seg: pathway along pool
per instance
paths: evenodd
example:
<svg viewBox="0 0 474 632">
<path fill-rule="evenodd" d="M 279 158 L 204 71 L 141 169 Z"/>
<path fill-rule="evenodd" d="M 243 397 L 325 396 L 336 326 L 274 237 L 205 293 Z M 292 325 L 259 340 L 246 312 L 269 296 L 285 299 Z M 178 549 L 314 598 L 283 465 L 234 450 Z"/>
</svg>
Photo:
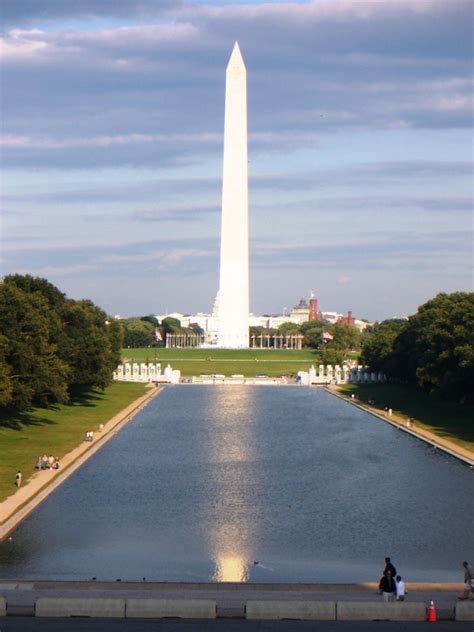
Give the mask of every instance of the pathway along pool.
<svg viewBox="0 0 474 632">
<path fill-rule="evenodd" d="M 319 389 L 299 387 L 177 386 L 168 387 L 26 519 L 0 547 L 0 577 L 4 579 L 97 579 L 114 580 L 247 581 L 342 582 L 372 581 L 378 578 L 384 557 L 390 555 L 406 581 L 461 581 L 461 560 L 474 558 L 474 473 L 467 466 Z"/>
</svg>

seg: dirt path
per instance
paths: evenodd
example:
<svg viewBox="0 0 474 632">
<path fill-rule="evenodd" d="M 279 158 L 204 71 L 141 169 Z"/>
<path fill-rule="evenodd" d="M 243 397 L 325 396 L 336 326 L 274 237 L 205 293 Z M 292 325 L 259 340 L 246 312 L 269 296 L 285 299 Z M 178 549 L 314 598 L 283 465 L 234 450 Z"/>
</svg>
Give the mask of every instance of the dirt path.
<svg viewBox="0 0 474 632">
<path fill-rule="evenodd" d="M 161 388 L 151 387 L 146 394 L 137 399 L 105 423 L 102 431 L 95 432 L 91 442 L 83 442 L 62 458 L 59 470 L 44 470 L 36 472 L 20 489 L 0 503 L 0 541 L 42 501 L 55 489 L 61 484 L 112 437 L 124 425 L 153 398 L 161 392 Z"/>
</svg>

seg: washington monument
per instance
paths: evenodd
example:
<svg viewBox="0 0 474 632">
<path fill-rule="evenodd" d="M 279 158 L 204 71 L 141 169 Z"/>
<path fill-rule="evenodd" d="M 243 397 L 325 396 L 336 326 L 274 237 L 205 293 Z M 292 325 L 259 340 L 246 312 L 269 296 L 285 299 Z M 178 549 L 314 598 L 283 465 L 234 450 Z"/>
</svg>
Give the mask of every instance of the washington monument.
<svg viewBox="0 0 474 632">
<path fill-rule="evenodd" d="M 248 169 L 247 146 L 247 105 L 246 70 L 239 46 L 236 41 L 226 71 L 224 147 L 221 238 L 220 279 L 218 301 L 218 346 L 224 348 L 249 348 L 249 278 L 248 255 Z"/>
</svg>

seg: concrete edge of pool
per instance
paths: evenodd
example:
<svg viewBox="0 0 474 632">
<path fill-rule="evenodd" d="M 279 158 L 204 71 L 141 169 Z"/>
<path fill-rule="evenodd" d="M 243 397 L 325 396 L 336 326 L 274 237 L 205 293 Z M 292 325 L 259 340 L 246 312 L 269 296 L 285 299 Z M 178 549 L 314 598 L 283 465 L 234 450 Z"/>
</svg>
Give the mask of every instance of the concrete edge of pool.
<svg viewBox="0 0 474 632">
<path fill-rule="evenodd" d="M 329 387 L 323 387 L 326 392 L 367 413 L 418 439 L 423 441 L 435 448 L 447 453 L 468 465 L 474 468 L 474 453 L 468 449 L 458 446 L 451 441 L 438 436 L 431 432 L 421 428 L 407 427 L 404 420 L 396 416 L 388 417 L 379 413 L 377 410 L 341 394 Z"/>
<path fill-rule="evenodd" d="M 257 613 L 268 613 L 262 618 L 312 618 L 316 620 L 331 607 L 334 612 L 333 620 L 423 620 L 433 599 L 439 619 L 452 620 L 457 619 L 458 603 L 464 604 L 461 609 L 463 616 L 472 616 L 474 612 L 474 602 L 457 602 L 463 587 L 463 583 L 409 583 L 406 601 L 402 603 L 385 604 L 378 594 L 378 583 L 372 582 L 355 584 L 287 583 L 194 583 L 172 582 L 22 581 L 0 581 L 0 594 L 6 607 L 4 614 L 10 616 L 38 616 L 38 604 L 49 605 L 57 614 L 42 615 L 63 617 L 72 616 L 109 617 L 120 608 L 125 609 L 121 617 L 126 617 L 126 604 L 134 605 L 135 610 L 142 608 L 147 614 L 137 616 L 175 616 L 186 618 L 205 602 L 213 604 L 215 615 L 210 618 L 261 618 Z M 166 614 L 159 614 L 163 608 L 168 609 Z M 99 610 L 105 607 L 104 614 Z"/>
</svg>

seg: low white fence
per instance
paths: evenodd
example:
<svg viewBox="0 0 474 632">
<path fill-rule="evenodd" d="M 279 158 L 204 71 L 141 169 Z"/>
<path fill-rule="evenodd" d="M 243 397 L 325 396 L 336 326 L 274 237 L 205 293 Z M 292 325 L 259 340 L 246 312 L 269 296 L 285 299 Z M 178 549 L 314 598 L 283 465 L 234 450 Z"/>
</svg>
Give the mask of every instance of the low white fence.
<svg viewBox="0 0 474 632">
<path fill-rule="evenodd" d="M 321 365 L 316 369 L 313 364 L 308 371 L 299 371 L 297 375 L 298 381 L 303 385 L 326 384 L 341 384 L 354 383 L 358 384 L 369 383 L 378 383 L 386 381 L 386 376 L 381 373 L 371 372 L 365 366 L 350 367 L 346 365 Z"/>
<path fill-rule="evenodd" d="M 180 380 L 181 374 L 179 370 L 173 370 L 169 364 L 162 373 L 160 363 L 131 363 L 127 362 L 119 365 L 113 375 L 113 379 L 117 381 L 151 383 L 165 383 L 178 384 Z"/>
</svg>

